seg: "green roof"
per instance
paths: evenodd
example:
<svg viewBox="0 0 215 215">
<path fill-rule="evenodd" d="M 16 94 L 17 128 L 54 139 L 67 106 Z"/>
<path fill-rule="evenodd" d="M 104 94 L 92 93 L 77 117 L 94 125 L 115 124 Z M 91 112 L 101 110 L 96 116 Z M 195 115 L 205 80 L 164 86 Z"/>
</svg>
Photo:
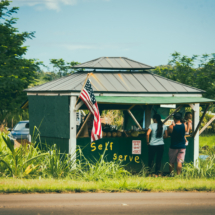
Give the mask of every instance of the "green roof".
<svg viewBox="0 0 215 215">
<path fill-rule="evenodd" d="M 96 99 L 98 103 L 111 104 L 109 103 L 116 104 L 181 104 L 200 103 L 214 103 L 215 101 L 215 100 L 205 98 L 201 97 L 141 97 L 129 96 L 131 97 L 125 96 L 118 97 L 114 96 L 96 96 Z"/>
</svg>

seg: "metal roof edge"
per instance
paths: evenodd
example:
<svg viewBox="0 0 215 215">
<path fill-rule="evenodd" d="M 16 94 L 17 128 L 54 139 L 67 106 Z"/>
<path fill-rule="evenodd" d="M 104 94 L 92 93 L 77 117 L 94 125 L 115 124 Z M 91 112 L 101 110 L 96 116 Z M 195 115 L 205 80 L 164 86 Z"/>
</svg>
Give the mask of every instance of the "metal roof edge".
<svg viewBox="0 0 215 215">
<path fill-rule="evenodd" d="M 81 68 L 83 67 L 78 67 L 79 65 L 88 63 L 92 62 L 93 63 L 95 61 L 100 59 L 100 58 L 104 58 L 102 57 L 98 58 L 88 61 L 85 62 L 74 66 L 70 68 Z"/>
<path fill-rule="evenodd" d="M 164 91 L 156 92 L 144 92 L 128 91 L 124 92 L 126 91 L 94 91 L 94 93 L 99 93 L 103 94 L 101 93 L 110 94 L 108 93 L 113 94 L 120 94 L 118 93 L 123 94 L 173 94 L 171 95 L 178 94 L 202 94 L 199 92 L 168 92 Z M 63 92 L 65 93 L 80 92 L 80 90 L 63 90 L 59 91 L 53 90 L 55 91 L 50 90 L 40 91 L 35 91 L 37 90 L 34 91 L 26 89 L 25 92 L 34 93 L 63 93 Z M 33 88 L 28 88 L 31 89 Z"/>
<path fill-rule="evenodd" d="M 100 74 L 107 73 L 112 73 L 110 74 L 115 73 L 123 73 L 127 74 L 140 73 L 138 74 L 143 73 L 148 73 L 152 74 L 148 71 L 146 70 L 148 69 L 143 69 L 145 70 L 133 71 L 119 71 L 121 72 L 117 71 L 107 71 L 109 70 L 103 71 L 88 71 L 84 70 L 86 71 L 80 71 L 76 73 L 102 73 Z"/>
<path fill-rule="evenodd" d="M 55 79 L 42 84 L 34 86 L 30 88 L 25 89 L 22 91 L 27 92 L 28 92 L 28 90 L 38 87 L 42 86 L 46 84 L 48 84 L 55 81 L 62 79 L 67 78 L 73 75 L 78 73 L 79 72 L 75 72 L 71 74 L 69 74 L 69 75 L 58 78 Z"/>
<path fill-rule="evenodd" d="M 156 68 L 149 65 L 133 60 L 126 57 L 106 57 L 108 56 L 104 57 L 97 58 L 93 60 L 89 61 L 76 65 L 70 68 L 81 68 L 96 69 L 105 69 L 104 67 L 100 68 L 94 67 L 93 66 L 98 63 L 103 59 L 110 58 L 108 59 L 115 58 L 120 58 L 128 60 L 139 64 L 142 65 L 149 67 L 150 68 L 132 68 L 133 69 L 139 70 L 148 69 L 154 69 Z M 80 65 L 85 64 L 89 63 L 92 62 L 92 65 L 89 67 L 82 66 Z M 120 70 L 120 68 L 116 68 L 112 67 L 114 68 L 107 68 L 110 69 L 116 69 Z M 127 69 L 130 70 L 131 68 L 123 68 L 123 69 Z M 126 62 L 128 63 L 127 60 Z"/>
<path fill-rule="evenodd" d="M 110 70 L 120 70 L 118 71 L 123 70 L 144 70 L 155 69 L 155 67 L 145 68 L 113 68 L 115 67 L 111 68 L 105 68 L 95 67 L 97 68 L 93 67 L 77 67 L 80 69 L 94 69 L 95 71 L 95 69 Z M 74 68 L 73 66 L 72 68 Z"/>
<path fill-rule="evenodd" d="M 199 92 L 197 93 L 202 92 L 204 93 L 207 92 L 201 89 L 196 88 L 182 83 L 169 79 L 159 75 L 153 73 L 149 71 L 149 74 L 150 72 L 153 76 L 157 76 L 166 80 L 171 81 L 173 82 L 184 86 L 187 87 L 197 90 L 199 90 Z M 187 92 L 190 93 L 192 92 Z"/>
<path fill-rule="evenodd" d="M 148 69 L 156 68 L 149 65 L 143 63 L 130 59 L 126 57 L 122 57 L 128 60 L 132 61 L 136 63 L 145 65 L 146 66 L 151 67 L 149 68 Z"/>
</svg>

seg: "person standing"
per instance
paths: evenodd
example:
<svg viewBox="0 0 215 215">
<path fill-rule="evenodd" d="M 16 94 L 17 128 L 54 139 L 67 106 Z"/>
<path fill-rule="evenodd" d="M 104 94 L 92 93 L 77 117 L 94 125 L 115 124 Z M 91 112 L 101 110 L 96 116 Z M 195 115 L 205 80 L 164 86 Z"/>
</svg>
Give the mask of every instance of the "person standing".
<svg viewBox="0 0 215 215">
<path fill-rule="evenodd" d="M 168 136 L 167 130 L 167 126 L 163 125 L 163 124 L 161 120 L 161 116 L 159 114 L 155 114 L 153 117 L 153 121 L 154 123 L 149 126 L 146 137 L 148 148 L 148 165 L 151 173 L 151 171 L 153 166 L 153 162 L 156 155 L 155 172 L 155 177 L 158 177 L 159 171 L 160 171 L 161 163 L 163 155 L 164 147 L 164 142 L 163 138 Z M 149 137 L 151 133 L 151 139 L 149 142 Z"/>
<path fill-rule="evenodd" d="M 174 114 L 174 124 L 170 125 L 168 128 L 168 132 L 171 136 L 171 144 L 169 150 L 169 158 L 170 172 L 171 174 L 173 170 L 174 172 L 174 164 L 177 163 L 177 174 L 179 175 L 181 172 L 182 168 L 182 164 L 184 161 L 186 149 L 185 141 L 186 142 L 185 138 L 185 134 L 187 131 L 187 124 L 185 123 L 181 123 L 182 115 L 182 114 L 178 112 Z"/>
<path fill-rule="evenodd" d="M 185 118 L 187 126 L 187 130 L 186 134 L 189 134 L 192 130 L 192 113 L 190 112 L 186 112 L 185 114 Z"/>
</svg>

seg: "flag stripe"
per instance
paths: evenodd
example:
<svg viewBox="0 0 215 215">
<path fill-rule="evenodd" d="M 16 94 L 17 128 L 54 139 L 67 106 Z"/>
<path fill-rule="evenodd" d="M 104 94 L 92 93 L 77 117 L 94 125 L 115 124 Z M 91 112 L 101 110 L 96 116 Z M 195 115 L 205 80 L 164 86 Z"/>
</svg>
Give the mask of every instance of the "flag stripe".
<svg viewBox="0 0 215 215">
<path fill-rule="evenodd" d="M 102 138 L 102 130 L 98 105 L 95 99 L 95 95 L 94 95 L 92 87 L 90 83 L 89 79 L 88 79 L 84 88 L 81 93 L 80 97 L 81 99 L 85 104 L 88 108 L 89 110 L 94 116 L 93 126 L 91 134 L 91 142 Z"/>
</svg>

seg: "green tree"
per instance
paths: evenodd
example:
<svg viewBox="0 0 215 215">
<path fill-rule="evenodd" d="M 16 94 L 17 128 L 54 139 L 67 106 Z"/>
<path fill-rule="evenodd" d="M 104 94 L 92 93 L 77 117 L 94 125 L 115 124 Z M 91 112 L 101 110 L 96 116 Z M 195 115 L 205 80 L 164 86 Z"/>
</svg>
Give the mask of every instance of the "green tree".
<svg viewBox="0 0 215 215">
<path fill-rule="evenodd" d="M 65 62 L 62 58 L 60 59 L 50 59 L 50 62 L 57 71 L 56 71 L 57 73 L 60 77 L 65 76 L 69 74 L 71 74 L 75 72 L 77 70 L 70 68 L 72 67 L 79 64 L 79 63 L 74 61 L 70 62 Z"/>
<path fill-rule="evenodd" d="M 154 69 L 154 73 L 175 81 L 191 86 L 207 91 L 202 95 L 209 98 L 215 99 L 215 54 L 208 55 L 204 55 L 199 59 L 197 55 L 194 55 L 190 58 L 186 56 L 181 56 L 181 54 L 177 52 L 176 52 L 172 54 L 172 58 L 167 65 L 162 66 L 158 66 Z M 197 67 L 197 63 L 199 63 L 198 65 Z"/>
<path fill-rule="evenodd" d="M 40 63 L 35 61 L 34 59 L 25 59 L 23 56 L 27 53 L 27 48 L 23 43 L 28 39 L 32 39 L 34 36 L 34 32 L 24 32 L 20 33 L 17 28 L 14 27 L 18 19 L 10 17 L 19 10 L 16 6 L 11 9 L 9 9 L 10 2 L 7 0 L 0 2 L 0 125 L 8 113 L 17 109 L 19 109 L 20 104 L 26 99 L 26 93 L 22 91 L 29 86 L 29 84 L 33 83 L 36 76 L 36 71 L 40 70 L 39 65 Z"/>
<path fill-rule="evenodd" d="M 215 54 L 208 55 L 206 54 L 202 56 L 200 62 L 199 67 L 197 70 L 197 75 L 196 80 L 197 78 L 197 84 L 198 88 L 205 90 L 207 92 L 203 95 L 208 98 L 215 99 Z"/>
</svg>

